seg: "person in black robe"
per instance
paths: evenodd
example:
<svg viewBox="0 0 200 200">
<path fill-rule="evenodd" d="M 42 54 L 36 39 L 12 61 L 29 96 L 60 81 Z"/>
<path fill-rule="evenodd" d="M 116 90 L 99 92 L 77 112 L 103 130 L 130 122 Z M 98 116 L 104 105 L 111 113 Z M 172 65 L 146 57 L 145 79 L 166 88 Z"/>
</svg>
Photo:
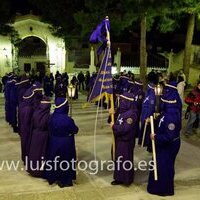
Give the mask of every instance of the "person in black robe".
<svg viewBox="0 0 200 200">
<path fill-rule="evenodd" d="M 73 76 L 71 82 L 72 86 L 75 87 L 75 94 L 73 98 L 74 99 L 78 99 L 78 85 L 79 83 L 77 78 L 75 77 L 77 76 Z"/>
<path fill-rule="evenodd" d="M 85 80 L 86 89 L 87 93 L 89 90 L 89 86 L 90 76 L 90 72 L 88 71 L 86 71 Z"/>
<path fill-rule="evenodd" d="M 119 96 L 119 107 L 116 113 L 117 117 L 117 119 L 115 123 L 110 123 L 112 128 L 115 140 L 115 159 L 114 157 L 115 162 L 114 179 L 115 180 L 111 182 L 112 185 L 116 185 L 120 184 L 129 185 L 133 182 L 134 176 L 134 175 L 133 152 L 135 144 L 135 134 L 136 134 L 135 130 L 137 118 L 137 110 L 134 109 L 133 103 L 134 99 L 132 94 L 126 92 Z"/>
<path fill-rule="evenodd" d="M 88 90 L 87 99 L 87 101 L 89 97 L 91 92 L 92 92 L 92 90 L 96 80 L 97 74 L 96 72 L 93 72 L 91 77 L 90 78 L 88 86 Z"/>
<path fill-rule="evenodd" d="M 49 97 L 53 95 L 52 94 L 51 82 L 50 78 L 48 74 L 46 74 L 43 81 L 44 92 L 45 96 Z"/>
<path fill-rule="evenodd" d="M 56 80 L 55 89 L 54 93 L 55 91 L 55 99 L 58 97 L 66 98 L 67 90 L 67 86 L 63 83 L 62 78 L 61 76 L 58 76 Z"/>
<path fill-rule="evenodd" d="M 81 88 L 81 86 L 83 91 L 85 87 L 84 86 L 85 77 L 82 71 L 80 71 L 77 77 L 78 81 L 78 89 L 80 92 Z"/>
<path fill-rule="evenodd" d="M 72 180 L 76 180 L 76 172 L 73 164 L 76 159 L 76 153 L 74 135 L 78 133 L 78 128 L 75 124 L 74 120 L 68 116 L 69 106 L 66 98 L 57 97 L 55 103 L 56 104 L 54 113 L 50 116 L 49 125 L 50 136 L 49 139 L 47 151 L 47 161 L 45 165 L 44 172 L 44 178 L 48 180 L 49 184 L 53 184 L 53 183 L 57 182 L 60 187 L 68 187 L 73 185 Z M 55 167 L 55 160 L 58 161 Z"/>
<path fill-rule="evenodd" d="M 2 85 L 3 83 L 2 87 L 3 85 L 2 91 L 5 92 L 5 88 L 8 78 L 8 74 L 6 73 L 2 78 Z"/>
<path fill-rule="evenodd" d="M 49 75 L 50 81 L 50 87 L 51 93 L 50 97 L 54 96 L 53 95 L 54 89 L 54 78 L 53 73 L 50 73 L 50 77 Z"/>
<path fill-rule="evenodd" d="M 174 167 L 175 163 L 175 160 L 180 148 L 180 139 L 181 121 L 180 98 L 176 89 L 175 85 L 167 84 L 164 90 L 163 96 L 161 98 L 161 114 L 157 120 L 157 124 L 155 128 L 155 133 L 151 133 L 150 137 L 155 140 L 156 151 L 157 165 L 158 180 L 154 180 L 154 171 L 152 170 L 150 171 L 149 176 L 147 191 L 152 194 L 163 196 L 169 196 L 174 195 L 174 179 L 175 171 Z"/>
</svg>

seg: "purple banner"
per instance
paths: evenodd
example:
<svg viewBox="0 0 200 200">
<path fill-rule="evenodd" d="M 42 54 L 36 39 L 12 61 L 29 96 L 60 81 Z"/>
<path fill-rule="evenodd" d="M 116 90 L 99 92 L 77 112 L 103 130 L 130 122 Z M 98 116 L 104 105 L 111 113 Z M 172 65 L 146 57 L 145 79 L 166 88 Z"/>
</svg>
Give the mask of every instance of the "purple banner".
<svg viewBox="0 0 200 200">
<path fill-rule="evenodd" d="M 97 77 L 91 93 L 89 97 L 88 102 L 96 101 L 102 98 L 107 95 L 108 96 L 112 94 L 113 94 L 112 74 L 111 72 L 112 66 L 111 52 L 110 47 L 106 47 L 99 71 Z"/>
</svg>

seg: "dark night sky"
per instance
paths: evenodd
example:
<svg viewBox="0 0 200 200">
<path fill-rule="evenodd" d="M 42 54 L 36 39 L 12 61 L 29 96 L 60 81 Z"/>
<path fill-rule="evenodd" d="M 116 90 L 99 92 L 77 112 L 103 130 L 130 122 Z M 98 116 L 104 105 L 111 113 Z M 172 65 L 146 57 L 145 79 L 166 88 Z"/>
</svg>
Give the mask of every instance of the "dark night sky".
<svg viewBox="0 0 200 200">
<path fill-rule="evenodd" d="M 31 6 L 29 2 L 27 1 L 29 0 L 9 0 L 11 1 L 12 13 L 14 14 L 18 12 L 22 14 L 26 14 L 30 13 L 30 10 L 37 10 L 32 6 Z"/>
<path fill-rule="evenodd" d="M 38 15 L 40 14 L 38 10 L 29 3 L 28 0 L 9 0 L 11 1 L 12 9 L 11 11 L 14 16 L 15 13 L 28 14 L 32 9 L 32 13 Z M 175 40 L 174 34 L 176 35 L 177 34 L 175 31 L 174 33 L 168 34 L 166 34 L 164 38 L 162 34 L 158 34 L 159 37 L 153 38 L 151 35 L 151 41 L 154 40 L 164 46 L 169 46 L 166 48 L 178 48 L 178 51 L 181 47 L 182 49 L 184 44 L 184 38 L 180 45 L 180 43 L 177 43 L 177 37 Z M 200 37 L 196 37 L 196 33 L 195 31 L 194 39 L 193 43 L 200 43 L 199 39 L 197 39 L 199 40 L 195 39 Z M 180 36 L 180 33 L 179 34 L 178 38 L 180 41 L 180 37 L 181 36 L 185 35 L 182 33 Z M 151 33 L 149 34 L 152 35 Z"/>
</svg>

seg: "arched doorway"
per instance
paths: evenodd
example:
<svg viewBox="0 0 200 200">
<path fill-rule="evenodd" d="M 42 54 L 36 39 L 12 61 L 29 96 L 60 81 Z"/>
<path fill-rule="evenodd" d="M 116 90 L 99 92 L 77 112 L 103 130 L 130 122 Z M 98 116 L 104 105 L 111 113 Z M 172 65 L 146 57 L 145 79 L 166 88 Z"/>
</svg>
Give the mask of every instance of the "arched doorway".
<svg viewBox="0 0 200 200">
<path fill-rule="evenodd" d="M 20 70 L 23 74 L 24 70 L 25 72 L 29 72 L 33 74 L 38 73 L 42 75 L 43 76 L 44 75 L 46 70 L 47 56 L 47 47 L 44 41 L 38 37 L 34 36 L 28 36 L 21 41 L 18 48 L 18 59 Z"/>
<path fill-rule="evenodd" d="M 55 75 L 57 70 L 62 73 L 66 70 L 71 70 L 72 66 L 74 65 L 73 62 L 68 62 L 68 52 L 65 48 L 65 43 L 63 39 L 52 35 L 51 26 L 50 24 L 42 22 L 40 16 L 28 15 L 16 16 L 14 23 L 12 24 L 13 28 L 17 31 L 18 35 L 18 39 L 17 43 L 11 43 L 10 37 L 6 36 L 0 36 L 0 65 L 3 66 L 0 70 L 0 76 L 13 70 L 17 73 L 23 73 L 24 69 L 24 65 L 28 68 L 35 69 L 36 71 L 45 67 L 39 67 L 44 65 L 46 62 L 45 69 L 49 71 Z M 39 45 L 39 49 L 30 53 L 29 49 L 36 49 Z M 19 40 L 21 40 L 21 45 L 17 45 Z M 4 48 L 6 52 L 4 56 Z"/>
</svg>

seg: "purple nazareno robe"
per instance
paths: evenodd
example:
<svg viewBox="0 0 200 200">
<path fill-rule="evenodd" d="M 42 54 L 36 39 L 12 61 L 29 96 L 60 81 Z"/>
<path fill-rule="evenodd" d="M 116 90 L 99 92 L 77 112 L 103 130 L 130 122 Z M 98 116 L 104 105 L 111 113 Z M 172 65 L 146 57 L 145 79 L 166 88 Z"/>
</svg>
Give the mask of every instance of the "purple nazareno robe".
<svg viewBox="0 0 200 200">
<path fill-rule="evenodd" d="M 149 177 L 147 189 L 149 193 L 158 195 L 163 196 L 169 196 L 174 195 L 174 183 L 175 167 L 175 163 L 176 157 L 179 151 L 181 140 L 180 142 L 181 121 L 182 121 L 181 117 L 180 102 L 180 98 L 177 91 L 173 85 L 168 85 L 169 88 L 165 89 L 161 101 L 162 105 L 161 110 L 161 114 L 158 120 L 157 126 L 155 129 L 155 134 L 154 138 L 156 147 L 156 154 L 157 168 L 158 180 L 154 180 L 154 172 L 152 169 L 149 173 Z M 174 88 L 169 89 L 173 86 Z"/>
<path fill-rule="evenodd" d="M 25 76 L 22 76 L 20 81 L 15 84 L 17 88 L 17 92 L 18 104 L 20 104 L 22 102 L 23 98 L 23 96 L 28 88 L 30 88 L 31 85 L 30 84 L 29 78 Z"/>
<path fill-rule="evenodd" d="M 74 135 L 78 133 L 78 128 L 75 124 L 73 119 L 68 116 L 68 112 L 69 108 L 67 100 L 64 98 L 58 97 L 55 102 L 56 104 L 54 113 L 50 116 L 49 125 L 50 136 L 49 138 L 47 152 L 47 164 L 45 165 L 44 178 L 48 180 L 49 184 L 52 184 L 57 181 L 59 185 L 68 186 L 72 186 L 72 180 L 76 180 L 76 173 L 71 162 L 76 160 L 76 155 Z M 58 160 L 56 167 L 53 162 L 53 161 Z M 69 167 L 67 170 L 67 164 L 68 163 Z"/>
<path fill-rule="evenodd" d="M 5 90 L 5 112 L 6 120 L 13 128 L 17 126 L 17 121 L 16 110 L 17 104 L 16 93 L 17 95 L 16 90 L 15 83 L 17 82 L 16 79 L 16 78 L 14 75 L 10 77 L 6 83 Z"/>
<path fill-rule="evenodd" d="M 50 99 L 44 96 L 37 108 L 34 112 L 32 118 L 32 128 L 30 142 L 27 164 L 28 166 L 28 172 L 33 176 L 37 177 L 41 177 L 42 176 L 42 172 L 41 168 L 42 164 L 42 159 L 44 162 L 46 155 L 46 149 L 49 135 L 48 132 L 48 125 L 50 113 L 51 104 Z"/>
<path fill-rule="evenodd" d="M 134 101 L 133 102 L 134 107 L 137 111 L 138 112 L 137 115 L 138 116 L 136 124 L 136 133 L 138 137 L 140 129 L 139 127 L 140 117 L 141 116 L 142 104 L 144 97 L 143 85 L 142 82 L 138 81 L 133 82 L 129 81 L 129 92 L 133 94 Z"/>
<path fill-rule="evenodd" d="M 138 138 L 139 136 L 138 144 L 141 145 L 142 143 L 143 135 L 144 133 L 145 135 L 144 140 L 144 146 L 147 146 L 147 150 L 151 152 L 151 140 L 149 139 L 150 131 L 150 124 L 145 121 L 154 113 L 155 113 L 156 100 L 155 89 L 155 85 L 153 83 L 149 83 L 148 86 L 144 99 L 142 105 L 141 117 L 140 119 L 141 123 L 141 127 Z M 147 132 L 143 133 L 145 128 L 145 123 L 147 123 L 146 130 L 146 131 Z"/>
<path fill-rule="evenodd" d="M 22 159 L 24 162 L 27 155 L 28 157 L 29 148 L 30 144 L 30 140 L 32 132 L 31 125 L 33 112 L 36 110 L 42 98 L 42 91 L 41 84 L 37 83 L 39 84 L 35 83 L 37 84 L 33 84 L 31 88 L 28 89 L 23 97 L 23 101 L 22 102 L 19 106 L 19 111 L 20 127 L 21 145 L 22 155 Z"/>
<path fill-rule="evenodd" d="M 129 185 L 133 182 L 134 174 L 133 153 L 134 148 L 135 144 L 135 127 L 137 119 L 137 112 L 133 107 L 133 102 L 134 100 L 131 93 L 123 93 L 123 95 L 120 95 L 119 106 L 117 119 L 113 126 L 113 131 L 115 139 L 115 163 L 114 180 L 123 184 Z"/>
<path fill-rule="evenodd" d="M 10 108 L 10 93 L 11 87 L 15 84 L 16 80 L 13 79 L 14 76 L 11 72 L 8 76 L 7 82 L 6 82 L 4 91 L 5 101 L 5 118 L 8 123 L 11 124 Z"/>
<path fill-rule="evenodd" d="M 30 137 L 31 127 L 30 125 L 31 123 L 33 111 L 33 107 L 34 93 L 32 90 L 32 87 L 26 91 L 24 97 L 23 95 L 23 100 L 19 105 L 19 119 L 20 124 L 19 125 L 20 129 L 21 143 L 21 157 L 24 162 L 25 162 L 25 156 L 27 156 L 26 146 L 27 146 L 29 135 Z"/>
<path fill-rule="evenodd" d="M 15 84 L 17 88 L 17 92 L 18 106 L 18 130 L 20 135 L 20 128 L 21 130 L 20 125 L 21 125 L 19 113 L 21 112 L 19 111 L 21 107 L 20 108 L 20 104 L 21 104 L 23 100 L 23 96 L 27 90 L 27 89 L 31 87 L 29 79 L 26 77 L 22 77 L 20 81 L 21 82 L 18 82 Z"/>
</svg>

